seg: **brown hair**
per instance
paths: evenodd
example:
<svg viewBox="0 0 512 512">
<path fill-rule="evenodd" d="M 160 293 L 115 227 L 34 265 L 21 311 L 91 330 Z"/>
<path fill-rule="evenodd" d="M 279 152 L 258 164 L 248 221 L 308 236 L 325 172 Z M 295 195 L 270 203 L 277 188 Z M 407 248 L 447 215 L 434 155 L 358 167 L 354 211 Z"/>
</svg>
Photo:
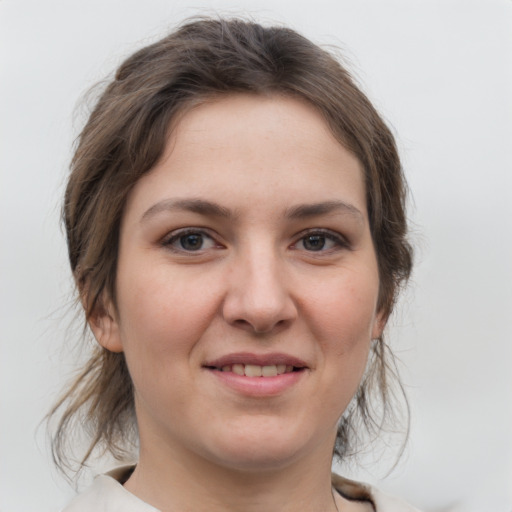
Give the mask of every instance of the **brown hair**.
<svg viewBox="0 0 512 512">
<path fill-rule="evenodd" d="M 199 19 L 188 22 L 163 39 L 138 51 L 123 63 L 100 97 L 79 137 L 66 190 L 63 213 L 71 265 L 87 320 L 103 308 L 105 297 L 115 302 L 115 287 L 120 223 L 127 196 L 137 181 L 155 165 L 163 151 L 172 121 L 187 108 L 208 98 L 230 93 L 277 94 L 299 97 L 309 102 L 323 115 L 336 138 L 360 160 L 364 167 L 370 227 L 376 251 L 380 276 L 379 307 L 386 317 L 391 313 L 401 284 L 409 277 L 412 263 L 410 247 L 406 239 L 405 195 L 406 188 L 394 139 L 389 129 L 347 72 L 333 56 L 291 29 L 280 27 L 265 27 L 245 20 Z M 76 422 L 90 433 L 90 445 L 81 461 L 82 466 L 96 447 L 102 447 L 121 459 L 136 438 L 133 390 L 124 355 L 96 346 L 84 369 L 50 414 L 54 415 L 64 409 L 53 440 L 54 458 L 61 467 L 67 463 L 67 442 Z M 334 452 L 341 457 L 351 453 L 361 423 L 370 431 L 378 431 L 390 409 L 393 394 L 390 382 L 394 368 L 385 342 L 381 339 L 374 342 L 367 371 L 354 401 L 358 405 L 343 415 Z M 381 406 L 371 406 L 374 397 Z"/>
</svg>

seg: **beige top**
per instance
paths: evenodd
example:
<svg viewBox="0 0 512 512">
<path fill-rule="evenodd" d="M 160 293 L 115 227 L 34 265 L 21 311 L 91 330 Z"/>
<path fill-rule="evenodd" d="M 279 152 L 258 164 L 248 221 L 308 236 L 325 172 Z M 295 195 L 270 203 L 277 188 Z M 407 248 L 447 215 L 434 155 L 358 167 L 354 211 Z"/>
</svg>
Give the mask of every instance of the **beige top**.
<svg viewBox="0 0 512 512">
<path fill-rule="evenodd" d="M 133 466 L 123 466 L 103 475 L 96 477 L 93 483 L 86 491 L 74 498 L 70 504 L 61 511 L 63 512 L 159 512 L 159 510 L 143 501 L 124 488 L 122 483 L 126 481 L 133 470 Z M 333 474 L 332 482 L 335 489 L 346 499 L 357 501 L 370 502 L 376 512 L 420 512 L 416 509 L 396 498 L 385 495 L 369 485 L 355 482 Z"/>
</svg>

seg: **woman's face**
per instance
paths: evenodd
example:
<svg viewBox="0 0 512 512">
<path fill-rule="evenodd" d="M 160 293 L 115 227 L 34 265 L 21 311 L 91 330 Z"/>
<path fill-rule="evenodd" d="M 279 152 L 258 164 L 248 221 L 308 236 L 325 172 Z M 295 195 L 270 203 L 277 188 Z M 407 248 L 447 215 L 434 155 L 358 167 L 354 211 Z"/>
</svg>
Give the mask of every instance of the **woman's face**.
<svg viewBox="0 0 512 512">
<path fill-rule="evenodd" d="M 334 139 L 322 117 L 309 105 L 292 98 L 234 95 L 193 108 L 182 117 L 169 138 L 165 153 L 156 167 L 136 184 L 127 203 L 121 228 L 117 283 L 117 308 L 92 325 L 99 342 L 112 351 L 124 351 L 133 382 L 141 443 L 141 455 L 171 451 L 175 459 L 204 460 L 229 468 L 246 469 L 278 468 L 306 457 L 331 457 L 338 419 L 356 391 L 365 368 L 371 338 L 380 335 L 383 323 L 376 308 L 379 289 L 377 263 L 368 223 L 363 172 L 357 159 Z"/>
</svg>

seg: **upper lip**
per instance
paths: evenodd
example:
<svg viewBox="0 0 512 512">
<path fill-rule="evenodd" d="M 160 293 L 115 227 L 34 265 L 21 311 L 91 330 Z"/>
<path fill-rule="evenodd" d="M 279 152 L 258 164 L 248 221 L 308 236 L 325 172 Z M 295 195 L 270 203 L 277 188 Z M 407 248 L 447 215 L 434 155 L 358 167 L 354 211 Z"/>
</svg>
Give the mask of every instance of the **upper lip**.
<svg viewBox="0 0 512 512">
<path fill-rule="evenodd" d="M 205 367 L 221 368 L 225 366 L 236 364 L 248 364 L 260 366 L 283 365 L 293 366 L 299 368 L 307 368 L 308 366 L 304 361 L 299 358 L 283 353 L 277 353 L 259 354 L 244 352 L 228 354 L 215 359 L 209 360 L 202 365 Z"/>
</svg>

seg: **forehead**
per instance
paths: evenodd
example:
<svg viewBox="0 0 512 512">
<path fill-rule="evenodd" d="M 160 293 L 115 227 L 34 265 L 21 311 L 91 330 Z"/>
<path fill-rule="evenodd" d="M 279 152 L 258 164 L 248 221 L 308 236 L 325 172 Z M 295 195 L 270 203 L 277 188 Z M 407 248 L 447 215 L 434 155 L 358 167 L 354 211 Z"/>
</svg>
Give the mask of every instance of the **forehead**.
<svg viewBox="0 0 512 512">
<path fill-rule="evenodd" d="M 214 199 L 229 203 L 228 207 L 256 206 L 262 202 L 273 201 L 274 206 L 289 207 L 292 201 L 303 203 L 342 199 L 354 204 L 361 210 L 366 210 L 365 190 L 361 165 L 357 158 L 335 138 L 321 114 L 307 102 L 292 97 L 238 94 L 214 99 L 195 106 L 184 112 L 172 128 L 162 157 L 155 167 L 137 183 L 129 199 L 129 205 L 142 207 L 152 201 L 168 197 L 217 195 Z"/>
<path fill-rule="evenodd" d="M 255 143 L 265 141 L 269 144 L 281 144 L 283 151 L 292 146 L 295 151 L 300 145 L 309 151 L 315 146 L 322 145 L 324 150 L 329 146 L 339 155 L 340 145 L 345 153 L 345 148 L 335 137 L 318 109 L 304 99 L 298 97 L 279 94 L 260 95 L 256 94 L 239 93 L 217 96 L 186 108 L 171 127 L 169 139 L 162 159 L 168 158 L 175 150 L 176 145 L 209 142 L 208 150 L 217 150 L 222 151 L 235 149 L 232 143 L 236 136 L 236 144 L 245 160 L 248 156 L 247 149 L 252 145 L 256 153 L 259 148 Z"/>
</svg>

